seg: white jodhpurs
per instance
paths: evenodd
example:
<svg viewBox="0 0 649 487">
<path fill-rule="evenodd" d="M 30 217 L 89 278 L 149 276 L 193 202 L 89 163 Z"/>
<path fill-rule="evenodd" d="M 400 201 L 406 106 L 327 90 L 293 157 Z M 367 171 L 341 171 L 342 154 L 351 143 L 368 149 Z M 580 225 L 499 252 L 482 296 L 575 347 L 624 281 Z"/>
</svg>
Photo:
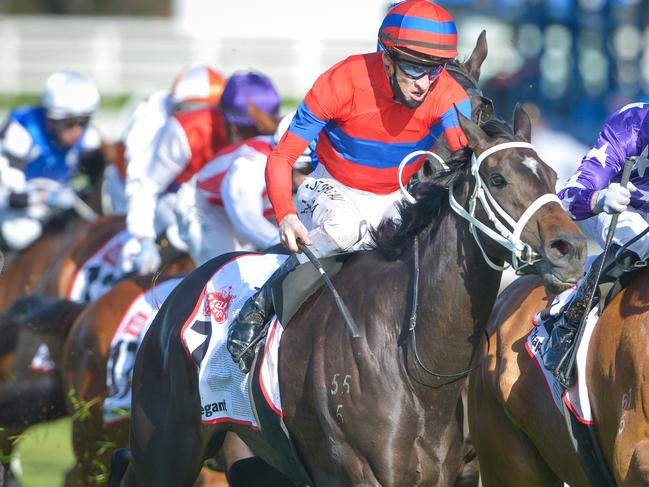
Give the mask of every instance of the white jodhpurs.
<svg viewBox="0 0 649 487">
<path fill-rule="evenodd" d="M 311 250 L 319 257 L 343 251 L 354 251 L 368 246 L 371 242 L 369 230 L 377 227 L 384 218 L 392 218 L 397 216 L 397 202 L 403 198 L 399 191 L 384 195 L 376 194 L 351 188 L 334 179 L 320 164 L 314 172 L 305 179 L 298 189 L 296 197 L 296 206 L 299 218 L 309 231 L 309 236 L 312 242 Z M 298 256 L 302 261 L 302 254 Z"/>
<path fill-rule="evenodd" d="M 649 214 L 637 210 L 629 207 L 627 211 L 619 214 L 618 220 L 612 243 L 623 245 L 629 241 L 648 227 Z M 613 214 L 601 213 L 586 220 L 577 222 L 585 235 L 593 239 L 603 248 L 605 244 Z M 649 258 L 649 234 L 647 234 L 628 247 L 635 252 L 643 259 Z"/>
<path fill-rule="evenodd" d="M 198 267 L 212 258 L 225 253 L 236 251 L 250 251 L 255 250 L 254 246 L 239 235 L 231 223 L 223 207 L 208 203 L 200 191 L 191 191 L 189 185 L 183 185 L 179 194 L 179 200 L 176 214 L 180 238 L 188 245 L 190 255 Z"/>
</svg>

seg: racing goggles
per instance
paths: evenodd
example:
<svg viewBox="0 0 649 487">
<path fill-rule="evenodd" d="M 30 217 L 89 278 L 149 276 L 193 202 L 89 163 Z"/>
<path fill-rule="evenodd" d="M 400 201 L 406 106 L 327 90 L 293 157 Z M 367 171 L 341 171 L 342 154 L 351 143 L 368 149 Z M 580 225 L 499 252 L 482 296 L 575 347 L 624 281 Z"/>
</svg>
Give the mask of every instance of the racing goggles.
<svg viewBox="0 0 649 487">
<path fill-rule="evenodd" d="M 85 128 L 88 124 L 91 118 L 87 116 L 81 117 L 74 117 L 57 120 L 52 120 L 54 127 L 58 130 L 63 130 L 72 128 L 78 126 Z"/>
<path fill-rule="evenodd" d="M 438 76 L 444 68 L 446 64 L 428 65 L 420 64 L 394 58 L 393 58 L 399 69 L 410 79 L 417 80 L 427 75 L 432 80 Z"/>
</svg>

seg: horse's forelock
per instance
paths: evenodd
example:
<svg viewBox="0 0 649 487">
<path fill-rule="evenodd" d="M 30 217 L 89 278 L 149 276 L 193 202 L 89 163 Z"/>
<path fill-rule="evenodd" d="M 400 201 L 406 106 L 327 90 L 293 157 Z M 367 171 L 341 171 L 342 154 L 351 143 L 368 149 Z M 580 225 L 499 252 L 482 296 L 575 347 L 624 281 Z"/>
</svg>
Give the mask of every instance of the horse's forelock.
<svg viewBox="0 0 649 487">
<path fill-rule="evenodd" d="M 515 141 L 516 139 L 512 126 L 506 122 L 502 120 L 495 119 L 491 119 L 483 123 L 480 127 L 489 137 L 494 138 L 501 138 L 512 141 Z"/>
</svg>

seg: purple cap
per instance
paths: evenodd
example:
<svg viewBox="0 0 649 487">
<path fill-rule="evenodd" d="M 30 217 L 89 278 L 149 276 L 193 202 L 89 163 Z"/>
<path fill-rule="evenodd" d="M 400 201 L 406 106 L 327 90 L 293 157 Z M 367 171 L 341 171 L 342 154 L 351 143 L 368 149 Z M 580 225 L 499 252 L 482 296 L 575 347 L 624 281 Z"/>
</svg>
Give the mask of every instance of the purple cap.
<svg viewBox="0 0 649 487">
<path fill-rule="evenodd" d="M 231 75 L 227 81 L 220 102 L 221 109 L 226 120 L 234 125 L 253 126 L 255 122 L 248 113 L 248 100 L 259 109 L 276 116 L 279 115 L 280 99 L 278 94 L 269 78 L 264 75 L 253 72 L 238 72 Z"/>
</svg>

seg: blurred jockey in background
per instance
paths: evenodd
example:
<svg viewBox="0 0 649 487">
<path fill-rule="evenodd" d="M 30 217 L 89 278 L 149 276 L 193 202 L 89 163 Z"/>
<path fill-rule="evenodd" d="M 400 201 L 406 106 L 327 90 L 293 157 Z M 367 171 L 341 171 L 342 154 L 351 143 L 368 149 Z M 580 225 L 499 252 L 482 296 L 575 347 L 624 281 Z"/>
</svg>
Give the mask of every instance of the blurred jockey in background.
<svg viewBox="0 0 649 487">
<path fill-rule="evenodd" d="M 229 252 L 262 250 L 279 243 L 278 230 L 267 195 L 265 177 L 265 171 L 268 154 L 287 130 L 295 111 L 282 118 L 273 136 L 256 135 L 227 147 L 219 152 L 214 160 L 207 164 L 198 174 L 191 192 L 183 185 L 177 213 L 181 238 L 188 244 L 190 254 L 197 266 L 216 256 Z M 294 165 L 294 187 L 298 187 L 304 177 L 300 171 L 311 167 L 311 149 L 307 148 Z M 256 121 L 250 116 L 239 116 L 236 122 L 241 129 L 243 123 L 251 124 L 249 134 L 259 130 L 252 125 Z"/>
<path fill-rule="evenodd" d="M 197 109 L 189 100 L 167 120 L 156 137 L 150 156 L 135 170 L 128 164 L 126 194 L 128 203 L 127 228 L 132 237 L 124 246 L 122 254 L 122 267 L 125 273 L 133 271 L 142 274 L 154 272 L 160 264 L 160 254 L 155 242 L 156 237 L 166 230 L 170 243 L 179 248 L 183 248 L 182 240 L 178 237 L 174 209 L 179 198 L 175 192 L 181 184 L 188 181 L 216 156 L 217 152 L 233 141 L 244 140 L 250 136 L 251 127 L 246 119 L 250 105 L 276 116 L 279 108 L 279 98 L 268 78 L 252 73 L 237 73 L 228 79 L 220 101 L 220 107 L 211 106 Z"/>
<path fill-rule="evenodd" d="M 215 70 L 204 64 L 196 64 L 182 70 L 176 77 L 170 90 L 159 90 L 151 94 L 139 104 L 130 118 L 118 145 L 116 161 L 106 169 L 103 191 L 103 207 L 105 213 L 127 214 L 127 202 L 125 189 L 127 166 L 131 167 L 131 175 L 141 172 L 151 158 L 157 136 L 169 118 L 176 112 L 185 112 L 218 105 L 226 80 Z"/>
<path fill-rule="evenodd" d="M 181 250 L 187 249 L 178 238 L 175 226 L 173 209 L 177 201 L 177 191 L 181 184 L 189 179 L 227 143 L 227 137 L 219 105 L 225 82 L 222 76 L 205 64 L 197 64 L 181 72 L 176 79 L 169 94 L 157 93 L 138 108 L 124 135 L 126 175 L 125 191 L 126 203 L 126 227 L 131 236 L 122 249 L 121 265 L 123 272 L 152 273 L 160 266 L 161 257 L 155 240 L 168 230 L 171 235 L 167 235 L 173 246 Z"/>
<path fill-rule="evenodd" d="M 66 210 L 72 208 L 81 196 L 85 196 L 90 192 L 100 176 L 104 166 L 100 135 L 89 123 L 99 104 L 100 98 L 95 84 L 86 76 L 75 71 L 66 70 L 54 73 L 47 78 L 40 105 L 13 109 L 0 129 L 0 247 L 16 251 L 26 247 L 41 235 L 43 223 L 57 210 Z"/>
</svg>

